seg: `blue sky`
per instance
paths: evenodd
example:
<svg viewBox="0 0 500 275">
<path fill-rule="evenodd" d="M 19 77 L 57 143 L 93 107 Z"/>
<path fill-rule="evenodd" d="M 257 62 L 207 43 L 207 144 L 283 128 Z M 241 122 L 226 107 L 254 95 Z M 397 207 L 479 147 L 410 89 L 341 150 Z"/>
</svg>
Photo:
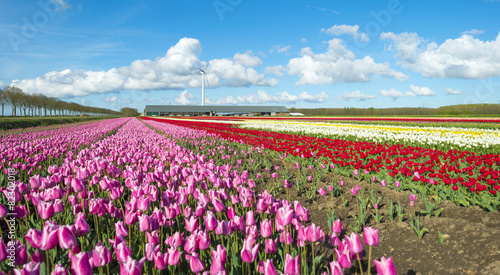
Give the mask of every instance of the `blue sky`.
<svg viewBox="0 0 500 275">
<path fill-rule="evenodd" d="M 238 105 L 280 105 L 311 108 L 376 107 L 436 107 L 454 104 L 479 103 L 500 103 L 500 27 L 498 20 L 500 1 L 483 0 L 457 1 L 388 0 L 384 1 L 210 0 L 147 1 L 40 0 L 2 1 L 0 8 L 0 86 L 14 85 L 29 93 L 40 93 L 85 105 L 117 110 L 122 107 L 132 107 L 142 111 L 146 104 L 201 104 L 201 76 L 196 67 L 205 68 L 208 63 L 206 98 L 207 104 Z"/>
</svg>

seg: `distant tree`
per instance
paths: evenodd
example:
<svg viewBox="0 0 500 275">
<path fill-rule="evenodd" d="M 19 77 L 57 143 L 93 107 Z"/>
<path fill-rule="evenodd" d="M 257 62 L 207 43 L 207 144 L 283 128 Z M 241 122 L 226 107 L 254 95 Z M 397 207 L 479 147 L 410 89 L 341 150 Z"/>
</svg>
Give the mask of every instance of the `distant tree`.
<svg viewBox="0 0 500 275">
<path fill-rule="evenodd" d="M 0 89 L 0 103 L 2 110 L 2 116 L 4 116 L 4 108 L 7 103 L 8 105 L 8 100 L 6 96 L 6 91 L 2 89 Z"/>
<path fill-rule="evenodd" d="M 9 86 L 6 90 L 6 96 L 12 108 L 12 115 L 15 116 L 17 115 L 17 108 L 21 106 L 22 99 L 24 95 L 24 92 L 19 88 L 13 86 Z"/>
<path fill-rule="evenodd" d="M 123 116 L 130 117 L 136 117 L 140 115 L 137 109 L 125 107 L 123 108 L 121 108 L 120 111 L 121 112 Z"/>
</svg>

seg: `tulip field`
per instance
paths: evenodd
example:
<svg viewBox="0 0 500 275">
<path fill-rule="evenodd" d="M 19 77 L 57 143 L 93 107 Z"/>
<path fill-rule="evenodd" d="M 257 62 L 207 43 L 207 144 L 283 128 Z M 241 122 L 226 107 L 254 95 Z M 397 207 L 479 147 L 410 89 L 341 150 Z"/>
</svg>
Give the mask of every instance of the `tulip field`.
<svg viewBox="0 0 500 275">
<path fill-rule="evenodd" d="M 0 219 L 0 274 L 288 274 L 488 274 L 497 274 L 500 270 L 500 130 L 496 119 L 466 120 L 407 119 L 350 121 L 321 119 L 249 118 L 122 118 L 1 132 Z"/>
</svg>

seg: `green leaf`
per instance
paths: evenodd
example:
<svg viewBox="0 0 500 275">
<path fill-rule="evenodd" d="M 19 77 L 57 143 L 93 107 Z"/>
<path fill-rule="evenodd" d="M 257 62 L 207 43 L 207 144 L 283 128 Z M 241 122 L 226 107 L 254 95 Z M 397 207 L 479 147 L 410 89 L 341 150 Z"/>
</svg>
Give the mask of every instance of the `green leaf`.
<svg viewBox="0 0 500 275">
<path fill-rule="evenodd" d="M 438 229 L 438 234 L 440 242 L 443 243 L 444 243 L 444 237 L 440 232 Z"/>
<path fill-rule="evenodd" d="M 314 264 L 317 265 L 320 263 L 324 255 L 325 254 L 317 256 L 316 256 L 314 260 Z"/>
</svg>

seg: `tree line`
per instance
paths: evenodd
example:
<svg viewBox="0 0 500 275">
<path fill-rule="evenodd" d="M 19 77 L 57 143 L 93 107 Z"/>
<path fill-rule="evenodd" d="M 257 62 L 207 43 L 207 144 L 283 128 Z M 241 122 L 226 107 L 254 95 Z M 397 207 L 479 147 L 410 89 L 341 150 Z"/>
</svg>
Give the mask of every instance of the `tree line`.
<svg viewBox="0 0 500 275">
<path fill-rule="evenodd" d="M 66 102 L 54 97 L 48 97 L 40 93 L 36 94 L 27 94 L 19 88 L 12 86 L 10 86 L 4 89 L 0 89 L 0 97 L 1 115 L 4 116 L 4 110 L 6 106 L 10 106 L 12 110 L 12 115 L 15 116 L 73 116 L 85 114 L 90 115 L 113 115 L 118 116 L 123 113 L 107 109 L 94 107 L 84 106 L 77 103 Z"/>
<path fill-rule="evenodd" d="M 437 115 L 500 115 L 500 104 L 464 104 L 462 105 L 457 105 L 445 106 L 437 108 L 425 108 L 421 107 L 415 108 L 372 108 L 354 108 L 350 107 L 342 108 L 316 108 L 312 109 L 292 108 L 288 109 L 293 113 L 298 112 L 306 115 L 317 116 L 403 116 L 422 115 L 426 116 Z"/>
</svg>

